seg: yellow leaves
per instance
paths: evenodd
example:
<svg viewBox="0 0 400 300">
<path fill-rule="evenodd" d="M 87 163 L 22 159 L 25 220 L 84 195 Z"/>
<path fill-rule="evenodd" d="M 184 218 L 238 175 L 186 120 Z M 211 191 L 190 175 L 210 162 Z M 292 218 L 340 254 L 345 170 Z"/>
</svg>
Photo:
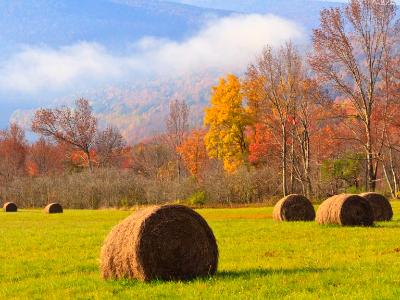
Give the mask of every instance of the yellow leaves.
<svg viewBox="0 0 400 300">
<path fill-rule="evenodd" d="M 229 172 L 235 171 L 247 158 L 247 139 L 245 133 L 246 128 L 249 124 L 250 120 L 248 110 L 243 104 L 243 100 L 242 87 L 240 81 L 235 75 L 229 74 L 226 79 L 222 78 L 217 86 L 212 89 L 211 107 L 206 108 L 204 122 L 209 129 L 205 138 L 205 142 L 208 154 L 210 157 L 219 159 L 223 161 L 225 170 Z"/>
</svg>

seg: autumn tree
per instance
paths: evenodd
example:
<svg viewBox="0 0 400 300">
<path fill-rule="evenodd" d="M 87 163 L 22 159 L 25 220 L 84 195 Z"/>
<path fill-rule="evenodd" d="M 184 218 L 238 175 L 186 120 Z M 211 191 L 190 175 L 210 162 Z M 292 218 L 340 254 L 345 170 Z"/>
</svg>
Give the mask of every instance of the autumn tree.
<svg viewBox="0 0 400 300">
<path fill-rule="evenodd" d="M 221 78 L 218 86 L 212 87 L 211 106 L 206 109 L 204 123 L 208 130 L 205 139 L 206 146 L 208 155 L 212 158 L 216 158 L 223 161 L 225 170 L 232 172 L 236 170 L 239 166 L 248 161 L 248 140 L 246 134 L 246 129 L 250 122 L 248 111 L 244 104 L 241 84 L 239 78 L 231 74 L 226 78 Z"/>
<path fill-rule="evenodd" d="M 36 171 L 38 175 L 46 175 L 61 171 L 62 169 L 62 164 L 65 157 L 65 152 L 64 148 L 60 145 L 51 143 L 44 138 L 42 137 L 32 144 L 29 149 L 29 161 L 32 165 Z"/>
<path fill-rule="evenodd" d="M 299 84 L 294 108 L 294 112 L 292 124 L 294 138 L 292 143 L 295 143 L 296 151 L 291 155 L 294 155 L 292 162 L 297 179 L 301 184 L 303 189 L 303 193 L 310 197 L 313 191 L 313 187 L 311 178 L 312 172 L 312 159 L 316 160 L 316 151 L 320 146 L 321 143 L 326 142 L 326 138 L 318 135 L 320 131 L 331 124 L 325 120 L 327 113 L 332 109 L 331 100 L 326 92 L 322 88 L 315 79 L 308 77 L 307 73 L 303 73 Z"/>
<path fill-rule="evenodd" d="M 45 137 L 51 137 L 54 141 L 67 144 L 78 150 L 83 152 L 90 168 L 92 171 L 92 165 L 91 150 L 95 141 L 97 129 L 97 120 L 93 113 L 88 100 L 81 98 L 75 102 L 76 108 L 72 109 L 68 107 L 64 107 L 53 109 L 41 109 L 36 112 L 32 124 L 32 128 L 33 132 L 40 134 Z"/>
<path fill-rule="evenodd" d="M 192 130 L 186 138 L 180 147 L 177 149 L 183 160 L 187 169 L 188 169 L 191 175 L 198 179 L 202 178 L 202 173 L 206 167 L 208 162 L 208 157 L 207 152 L 204 141 L 206 132 L 203 130 Z"/>
<path fill-rule="evenodd" d="M 184 100 L 172 100 L 169 105 L 169 113 L 166 120 L 167 136 L 168 142 L 173 150 L 176 154 L 176 166 L 178 178 L 179 182 L 182 175 L 182 169 L 181 156 L 177 150 L 182 144 L 184 140 L 186 134 L 189 129 L 189 124 L 188 120 L 190 112 L 189 106 L 187 104 Z"/>
<path fill-rule="evenodd" d="M 27 153 L 27 142 L 25 138 L 25 131 L 19 126 L 15 123 L 13 123 L 6 129 L 0 131 L 0 175 L 4 180 L 8 181 L 12 179 L 16 176 L 22 176 L 25 172 Z"/>
<path fill-rule="evenodd" d="M 96 154 L 98 164 L 103 167 L 108 167 L 114 165 L 118 165 L 118 161 L 121 157 L 126 146 L 126 142 L 118 129 L 109 125 L 107 128 L 97 133 L 95 141 L 94 149 Z"/>
<path fill-rule="evenodd" d="M 382 165 L 383 173 L 393 198 L 398 198 L 400 194 L 399 177 L 400 179 L 400 166 L 398 157 L 400 152 L 400 124 L 399 120 L 400 112 L 400 71 L 398 67 L 400 60 L 400 52 L 394 53 L 390 48 L 386 48 L 383 70 L 383 74 L 382 79 L 379 84 L 379 88 L 381 92 L 378 97 L 377 106 L 373 115 L 374 122 L 381 125 L 374 127 L 378 129 L 376 133 L 380 136 L 382 140 L 379 155 Z M 400 39 L 400 29 L 398 25 L 390 38 L 393 45 L 399 45 Z"/>
<path fill-rule="evenodd" d="M 159 174 L 159 170 L 165 167 L 175 156 L 175 152 L 165 143 L 165 139 L 163 137 L 155 136 L 149 140 L 141 142 L 133 146 L 131 155 L 132 159 L 131 167 L 135 173 L 151 178 L 156 178 Z"/>
<path fill-rule="evenodd" d="M 271 47 L 266 47 L 255 63 L 250 65 L 247 71 L 244 89 L 251 113 L 256 123 L 262 124 L 266 129 L 267 127 L 274 136 L 275 142 L 280 145 L 281 166 L 282 180 L 282 191 L 284 195 L 288 195 L 288 152 L 289 140 L 291 136 L 292 124 L 294 118 L 297 98 L 299 97 L 300 89 L 299 85 L 302 81 L 303 72 L 302 67 L 302 60 L 293 45 L 289 43 L 275 52 Z"/>
<path fill-rule="evenodd" d="M 344 116 L 344 121 L 349 119 L 356 120 L 356 126 L 352 126 L 353 135 L 351 139 L 358 142 L 363 148 L 366 156 L 368 177 L 366 189 L 375 191 L 377 174 L 377 164 L 381 142 L 373 134 L 374 123 L 373 118 L 374 113 L 377 108 L 377 101 L 380 91 L 378 86 L 383 76 L 385 61 L 391 57 L 396 47 L 392 47 L 391 36 L 394 32 L 396 9 L 395 3 L 390 0 L 351 0 L 348 5 L 342 8 L 325 9 L 321 13 L 321 23 L 319 28 L 313 31 L 313 45 L 314 51 L 310 58 L 310 64 L 321 80 L 327 84 L 344 99 L 348 99 L 352 105 L 354 114 Z"/>
<path fill-rule="evenodd" d="M 382 146 L 379 155 L 382 165 L 383 174 L 385 178 L 392 195 L 392 197 L 397 198 L 400 196 L 400 187 L 399 182 L 400 176 L 400 163 L 399 159 L 400 147 L 400 122 L 397 120 L 400 115 L 400 84 L 398 84 L 397 91 L 391 93 L 391 99 L 386 99 L 385 105 L 382 105 L 375 118 L 379 118 L 380 123 L 385 123 L 381 126 L 379 134 L 382 136 Z"/>
<path fill-rule="evenodd" d="M 256 166 L 263 166 L 267 165 L 271 166 L 271 162 L 274 161 L 274 157 L 279 157 L 280 153 L 280 146 L 276 141 L 273 134 L 264 124 L 260 123 L 256 123 L 252 125 L 253 129 L 250 135 L 249 146 L 249 162 Z"/>
</svg>

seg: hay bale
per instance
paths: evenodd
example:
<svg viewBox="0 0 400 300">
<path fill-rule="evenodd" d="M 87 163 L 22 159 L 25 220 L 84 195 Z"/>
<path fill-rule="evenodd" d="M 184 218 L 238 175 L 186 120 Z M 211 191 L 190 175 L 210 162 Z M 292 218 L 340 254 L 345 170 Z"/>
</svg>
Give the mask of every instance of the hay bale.
<svg viewBox="0 0 400 300">
<path fill-rule="evenodd" d="M 218 247 L 212 231 L 205 220 L 198 213 L 187 207 L 178 204 L 152 207 L 139 211 L 126 219 L 116 226 L 107 237 L 101 251 L 101 271 L 103 279 L 137 279 L 142 281 L 161 280 L 188 280 L 198 277 L 203 277 L 215 274 L 218 262 Z"/>
<path fill-rule="evenodd" d="M 317 222 L 320 224 L 334 224 L 346 226 L 373 226 L 373 212 L 371 206 L 366 199 L 358 195 L 346 194 L 341 194 L 329 198 L 322 203 L 317 212 Z"/>
<path fill-rule="evenodd" d="M 372 208 L 374 217 L 374 221 L 389 221 L 392 219 L 393 215 L 393 210 L 391 205 L 388 199 L 384 196 L 380 194 L 371 192 L 369 193 L 364 193 L 359 195 L 363 197 L 368 201 Z"/>
<path fill-rule="evenodd" d="M 47 213 L 52 214 L 63 213 L 63 207 L 58 203 L 51 203 L 47 205 L 44 210 L 46 214 Z"/>
<path fill-rule="evenodd" d="M 313 221 L 315 218 L 315 211 L 313 206 L 309 200 L 305 196 L 296 194 L 292 194 L 282 199 L 275 205 L 273 213 L 273 217 L 275 221 Z"/>
<path fill-rule="evenodd" d="M 3 205 L 3 210 L 6 212 L 17 212 L 18 208 L 16 204 L 12 202 L 8 202 Z"/>
</svg>

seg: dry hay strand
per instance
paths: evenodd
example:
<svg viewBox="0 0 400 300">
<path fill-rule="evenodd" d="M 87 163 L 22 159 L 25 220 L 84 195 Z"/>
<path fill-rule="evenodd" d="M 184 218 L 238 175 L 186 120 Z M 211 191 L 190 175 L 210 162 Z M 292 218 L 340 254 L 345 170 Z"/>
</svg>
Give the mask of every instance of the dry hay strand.
<svg viewBox="0 0 400 300">
<path fill-rule="evenodd" d="M 8 202 L 3 205 L 3 210 L 6 212 L 17 212 L 18 208 L 16 204 L 12 202 Z"/>
<path fill-rule="evenodd" d="M 320 224 L 334 224 L 346 226 L 372 226 L 374 220 L 372 208 L 366 199 L 358 195 L 346 194 L 340 194 L 327 199 L 321 204 L 317 212 L 317 222 Z"/>
<path fill-rule="evenodd" d="M 374 221 L 389 221 L 392 219 L 393 215 L 393 210 L 391 205 L 388 199 L 384 196 L 380 194 L 372 192 L 368 192 L 370 193 L 364 193 L 359 195 L 363 197 L 368 201 L 372 208 L 374 217 Z"/>
<path fill-rule="evenodd" d="M 47 205 L 44 210 L 46 212 L 44 213 L 54 214 L 63 213 L 63 207 L 58 203 L 51 203 Z"/>
<path fill-rule="evenodd" d="M 313 206 L 309 199 L 302 195 L 292 194 L 282 199 L 275 205 L 273 213 L 273 217 L 275 221 L 314 221 L 315 217 L 315 211 Z"/>
<path fill-rule="evenodd" d="M 101 251 L 101 271 L 103 279 L 135 279 L 143 281 L 160 280 L 189 280 L 194 278 L 210 276 L 216 273 L 218 262 L 218 248 L 213 232 L 204 219 L 198 213 L 187 207 L 179 205 L 167 205 L 147 208 L 137 212 L 118 224 L 110 233 L 106 239 Z"/>
</svg>

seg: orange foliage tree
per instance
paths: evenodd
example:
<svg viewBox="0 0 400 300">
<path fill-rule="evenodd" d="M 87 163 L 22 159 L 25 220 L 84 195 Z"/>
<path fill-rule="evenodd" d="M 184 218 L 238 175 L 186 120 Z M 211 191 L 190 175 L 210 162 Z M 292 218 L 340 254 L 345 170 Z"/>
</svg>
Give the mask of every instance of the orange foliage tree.
<svg viewBox="0 0 400 300">
<path fill-rule="evenodd" d="M 4 130 L 0 131 L 0 176 L 7 181 L 11 179 L 16 176 L 24 175 L 26 169 L 27 147 L 27 142 L 25 138 L 25 133 L 23 129 L 16 124 L 12 123 L 9 128 Z"/>
<path fill-rule="evenodd" d="M 62 171 L 62 164 L 65 159 L 65 148 L 58 144 L 53 144 L 46 140 L 45 138 L 41 137 L 40 139 L 32 144 L 29 149 L 29 172 L 31 176 L 38 175 L 46 175 L 51 174 Z"/>
<path fill-rule="evenodd" d="M 206 147 L 204 142 L 206 131 L 201 129 L 199 130 L 192 130 L 180 147 L 177 148 L 178 153 L 180 154 L 184 162 L 186 167 L 189 171 L 191 175 L 197 179 L 201 179 L 208 162 L 208 157 Z"/>
</svg>

